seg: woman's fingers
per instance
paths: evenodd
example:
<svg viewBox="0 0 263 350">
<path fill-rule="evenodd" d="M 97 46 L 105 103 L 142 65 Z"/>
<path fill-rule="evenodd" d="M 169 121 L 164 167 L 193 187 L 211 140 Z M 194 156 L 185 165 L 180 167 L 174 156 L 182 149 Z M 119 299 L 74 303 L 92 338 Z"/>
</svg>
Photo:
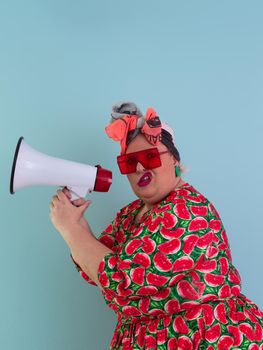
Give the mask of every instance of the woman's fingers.
<svg viewBox="0 0 263 350">
<path fill-rule="evenodd" d="M 67 195 L 61 190 L 58 190 L 57 192 L 57 196 L 58 200 L 62 202 L 66 202 L 68 198 L 67 199 Z"/>
<path fill-rule="evenodd" d="M 57 202 L 55 201 L 64 201 L 65 199 L 64 195 L 65 196 L 70 200 L 71 199 L 71 195 L 70 190 L 66 187 L 65 186 L 62 190 L 58 190 L 56 195 L 53 196 L 51 204 L 53 205 Z M 86 202 L 84 198 L 79 198 L 75 200 L 74 199 L 71 203 L 75 206 L 78 207 L 83 205 Z"/>
<path fill-rule="evenodd" d="M 58 195 L 54 195 L 52 198 L 52 203 L 54 203 L 59 200 L 57 196 Z"/>
<path fill-rule="evenodd" d="M 79 198 L 77 199 L 72 201 L 71 203 L 75 206 L 80 206 L 84 204 L 85 203 L 85 199 L 83 198 Z M 69 200 L 71 199 L 71 195 L 70 190 L 66 187 L 65 186 L 62 190 L 62 192 L 66 195 Z M 59 199 L 61 199 L 60 196 Z"/>
<path fill-rule="evenodd" d="M 73 201 L 72 200 L 72 204 L 76 206 L 80 206 L 85 203 L 85 199 L 82 198 L 78 198 L 80 199 L 77 199 Z"/>
<path fill-rule="evenodd" d="M 62 190 L 65 195 L 70 199 L 71 199 L 71 194 L 68 188 L 66 187 L 64 187 L 63 190 Z"/>
</svg>

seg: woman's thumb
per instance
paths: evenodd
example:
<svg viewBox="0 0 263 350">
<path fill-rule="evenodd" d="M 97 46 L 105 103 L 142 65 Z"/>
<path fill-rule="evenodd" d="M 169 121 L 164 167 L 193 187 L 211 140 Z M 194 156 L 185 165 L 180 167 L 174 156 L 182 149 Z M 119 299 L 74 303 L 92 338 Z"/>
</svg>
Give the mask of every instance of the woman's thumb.
<svg viewBox="0 0 263 350">
<path fill-rule="evenodd" d="M 89 200 L 85 201 L 85 203 L 78 207 L 79 210 L 82 215 L 89 206 L 92 202 L 90 201 L 92 200 Z"/>
</svg>

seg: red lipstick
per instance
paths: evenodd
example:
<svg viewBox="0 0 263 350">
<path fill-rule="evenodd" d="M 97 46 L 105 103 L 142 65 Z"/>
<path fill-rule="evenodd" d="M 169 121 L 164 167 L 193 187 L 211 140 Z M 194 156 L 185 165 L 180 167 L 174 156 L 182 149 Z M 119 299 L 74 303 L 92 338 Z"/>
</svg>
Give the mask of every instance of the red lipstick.
<svg viewBox="0 0 263 350">
<path fill-rule="evenodd" d="M 139 187 L 143 187 L 148 185 L 151 182 L 152 178 L 152 174 L 149 172 L 145 172 L 138 182 L 137 184 Z"/>
</svg>

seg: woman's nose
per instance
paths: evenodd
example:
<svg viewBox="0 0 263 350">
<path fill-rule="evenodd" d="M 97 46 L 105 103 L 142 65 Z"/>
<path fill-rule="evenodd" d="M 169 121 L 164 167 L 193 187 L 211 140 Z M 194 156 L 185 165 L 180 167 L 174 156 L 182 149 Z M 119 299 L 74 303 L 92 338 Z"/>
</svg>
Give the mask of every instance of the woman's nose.
<svg viewBox="0 0 263 350">
<path fill-rule="evenodd" d="M 139 162 L 138 161 L 136 168 L 136 172 L 140 172 L 145 170 L 144 166 Z"/>
</svg>

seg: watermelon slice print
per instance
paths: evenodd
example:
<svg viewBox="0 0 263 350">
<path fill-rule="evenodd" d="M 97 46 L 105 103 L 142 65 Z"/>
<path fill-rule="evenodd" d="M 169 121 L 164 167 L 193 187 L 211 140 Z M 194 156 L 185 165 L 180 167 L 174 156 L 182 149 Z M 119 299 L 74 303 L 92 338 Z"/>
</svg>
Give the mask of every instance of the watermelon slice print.
<svg viewBox="0 0 263 350">
<path fill-rule="evenodd" d="M 188 255 L 190 255 L 192 252 L 199 238 L 197 235 L 193 234 L 187 236 L 182 240 L 184 241 L 183 248 L 183 252 Z"/>
<path fill-rule="evenodd" d="M 145 272 L 145 268 L 141 267 L 138 267 L 131 269 L 130 276 L 132 281 L 137 284 L 142 286 L 144 283 Z"/>
<path fill-rule="evenodd" d="M 108 247 L 108 248 L 112 249 L 112 248 L 114 244 L 114 237 L 109 235 L 102 235 L 104 236 L 100 237 L 99 241 Z"/>
<path fill-rule="evenodd" d="M 229 350 L 231 349 L 234 342 L 233 338 L 229 336 L 225 336 L 225 335 L 221 337 L 218 342 L 218 350 Z"/>
<path fill-rule="evenodd" d="M 150 335 L 146 335 L 145 338 L 146 347 L 145 348 L 146 350 L 150 350 L 156 348 L 156 338 L 154 338 L 154 337 Z"/>
<path fill-rule="evenodd" d="M 226 318 L 226 312 L 225 305 L 222 303 L 221 303 L 216 306 L 214 311 L 215 317 L 219 322 L 223 324 L 227 324 L 228 322 Z"/>
<path fill-rule="evenodd" d="M 160 286 L 164 286 L 164 284 L 168 281 L 168 277 L 163 276 L 158 274 L 156 274 L 149 272 L 146 277 L 146 280 L 148 284 L 160 287 Z"/>
<path fill-rule="evenodd" d="M 126 297 L 131 295 L 133 294 L 133 290 L 129 288 L 126 288 L 126 282 L 124 281 L 120 283 L 119 284 L 117 287 L 117 291 L 118 295 L 122 297 Z"/>
<path fill-rule="evenodd" d="M 177 338 L 171 338 L 168 340 L 167 349 L 168 350 L 173 350 L 178 349 L 178 345 Z"/>
<path fill-rule="evenodd" d="M 152 317 L 156 317 L 165 316 L 165 313 L 163 309 L 159 308 L 154 308 L 156 309 L 151 309 L 150 308 L 149 313 Z"/>
<path fill-rule="evenodd" d="M 221 329 L 220 324 L 217 324 L 211 327 L 207 330 L 206 330 L 205 334 L 205 338 L 208 342 L 213 343 L 217 341 L 221 334 Z"/>
<path fill-rule="evenodd" d="M 228 279 L 231 283 L 236 284 L 240 284 L 241 282 L 239 274 L 238 273 L 236 269 L 235 272 L 232 270 L 231 270 L 228 275 Z"/>
<path fill-rule="evenodd" d="M 122 259 L 118 265 L 118 270 L 122 271 L 125 270 L 129 269 L 131 265 L 131 260 L 127 259 L 124 259 L 123 261 Z"/>
<path fill-rule="evenodd" d="M 207 250 L 206 255 L 207 258 L 213 258 L 217 256 L 219 252 L 219 249 L 218 248 L 213 246 L 214 245 L 210 245 Z"/>
<path fill-rule="evenodd" d="M 106 288 L 109 287 L 110 283 L 109 284 L 109 279 L 105 271 L 104 270 L 101 274 L 100 272 L 99 281 L 102 287 Z"/>
<path fill-rule="evenodd" d="M 182 316 L 178 316 L 174 319 L 173 326 L 174 330 L 176 333 L 183 334 L 188 334 L 189 330 L 189 329 Z"/>
<path fill-rule="evenodd" d="M 146 325 L 142 325 L 139 329 L 139 332 L 137 340 L 138 345 L 142 348 L 143 348 L 145 341 L 146 329 Z"/>
<path fill-rule="evenodd" d="M 180 305 L 178 300 L 176 299 L 170 299 L 170 300 L 166 302 L 164 308 L 167 313 L 171 315 L 171 314 L 175 314 L 179 312 L 180 310 Z"/>
<path fill-rule="evenodd" d="M 118 304 L 120 306 L 124 306 L 129 304 L 129 300 L 124 298 L 122 298 L 118 296 L 115 297 L 116 304 Z"/>
<path fill-rule="evenodd" d="M 133 257 L 132 262 L 143 266 L 143 267 L 148 268 L 151 266 L 151 262 L 150 258 L 147 254 L 143 253 L 138 253 Z"/>
<path fill-rule="evenodd" d="M 187 320 L 192 321 L 190 320 L 194 320 L 196 319 L 200 316 L 202 309 L 201 305 L 196 306 L 198 307 L 194 307 L 190 309 L 187 311 L 186 312 L 184 316 L 186 319 Z M 198 333 L 199 335 L 199 332 Z"/>
<path fill-rule="evenodd" d="M 190 223 L 188 229 L 189 232 L 193 232 L 203 230 L 208 228 L 208 223 L 206 219 L 202 217 L 195 217 Z"/>
<path fill-rule="evenodd" d="M 177 291 L 180 296 L 186 299 L 192 300 L 196 300 L 199 299 L 199 295 L 198 293 L 188 281 L 185 281 L 183 280 L 179 282 L 177 287 Z"/>
<path fill-rule="evenodd" d="M 150 324 L 149 323 L 148 329 L 150 333 L 156 333 L 157 331 L 158 323 L 159 323 L 158 319 L 153 319 Z"/>
<path fill-rule="evenodd" d="M 236 347 L 240 346 L 243 340 L 243 336 L 238 327 L 236 326 L 230 325 L 226 327 L 228 328 L 227 329 L 230 335 L 232 335 L 234 337 L 234 341 L 233 346 L 237 346 Z"/>
<path fill-rule="evenodd" d="M 155 241 L 148 236 L 143 236 L 145 237 L 142 237 L 143 244 L 142 249 L 146 254 L 151 254 L 155 251 L 156 247 L 156 245 Z"/>
<path fill-rule="evenodd" d="M 117 243 L 120 244 L 124 243 L 126 238 L 123 230 L 119 229 L 116 233 L 115 236 Z"/>
<path fill-rule="evenodd" d="M 222 275 L 226 275 L 229 269 L 229 266 L 228 259 L 227 259 L 224 257 L 220 257 L 219 259 L 220 271 Z"/>
<path fill-rule="evenodd" d="M 212 219 L 209 224 L 210 229 L 214 231 L 212 232 L 219 232 L 221 228 L 221 221 L 219 220 L 214 220 Z"/>
<path fill-rule="evenodd" d="M 184 234 L 185 230 L 185 228 L 181 227 L 179 227 L 175 229 L 169 230 L 163 227 L 161 227 L 160 230 L 160 234 L 166 239 L 170 239 L 179 238 Z"/>
<path fill-rule="evenodd" d="M 163 214 L 163 218 L 161 220 L 161 225 L 167 229 L 171 229 L 177 224 L 178 220 L 176 216 L 168 212 L 164 212 Z"/>
<path fill-rule="evenodd" d="M 244 323 L 246 322 L 239 324 L 239 329 L 245 336 L 248 340 L 253 342 L 255 340 L 255 336 L 254 331 L 252 327 L 249 323 Z"/>
<path fill-rule="evenodd" d="M 263 330 L 261 326 L 258 322 L 255 322 L 256 325 L 255 330 L 255 341 L 259 342 L 263 340 Z"/>
<path fill-rule="evenodd" d="M 153 233 L 157 231 L 158 230 L 160 223 L 161 225 L 162 220 L 160 216 L 156 217 L 155 219 L 151 220 L 151 221 L 148 226 L 148 231 L 151 233 Z"/>
<path fill-rule="evenodd" d="M 125 251 L 127 255 L 132 255 L 143 243 L 141 239 L 135 239 L 131 240 L 127 245 L 126 244 Z"/>
<path fill-rule="evenodd" d="M 231 289 L 229 285 L 227 284 L 224 285 L 220 288 L 219 293 L 218 292 L 220 298 L 229 298 L 231 295 Z"/>
<path fill-rule="evenodd" d="M 202 307 L 205 321 L 205 325 L 207 326 L 211 326 L 213 323 L 215 319 L 214 317 L 214 313 L 212 305 L 208 304 L 203 304 Z"/>
<path fill-rule="evenodd" d="M 157 336 L 158 342 L 157 346 L 160 345 L 164 344 L 166 341 L 168 337 L 168 329 L 166 328 L 159 330 Z"/>
<path fill-rule="evenodd" d="M 177 272 L 186 271 L 192 269 L 194 265 L 194 263 L 193 259 L 187 256 L 182 256 L 184 257 L 179 258 L 174 262 L 173 267 L 173 272 Z"/>
<path fill-rule="evenodd" d="M 191 215 L 186 205 L 187 204 L 181 203 L 176 203 L 174 207 L 174 212 L 177 217 L 184 220 L 189 220 L 191 219 Z"/>
<path fill-rule="evenodd" d="M 150 298 L 146 297 L 144 297 L 140 299 L 139 304 L 139 310 L 143 313 L 147 314 L 149 309 L 150 303 L 151 303 Z"/>
<path fill-rule="evenodd" d="M 152 286 L 145 286 L 140 288 L 139 288 L 136 293 L 138 295 L 142 296 L 146 296 L 155 295 L 158 291 L 158 289 L 156 287 Z"/>
<path fill-rule="evenodd" d="M 185 273 L 179 273 L 181 274 L 177 274 L 170 279 L 169 283 L 169 287 L 174 286 L 177 282 L 181 280 L 185 277 Z"/>
<path fill-rule="evenodd" d="M 236 285 L 236 286 L 231 287 L 231 294 L 235 296 L 239 296 L 241 291 L 241 287 L 240 285 Z"/>
<path fill-rule="evenodd" d="M 208 212 L 208 208 L 207 207 L 202 205 L 198 206 L 193 205 L 191 206 L 190 207 L 190 211 L 196 216 L 202 216 L 206 217 Z"/>
<path fill-rule="evenodd" d="M 178 349 L 183 350 L 193 350 L 193 344 L 190 338 L 186 336 L 180 336 L 178 339 Z"/>
<path fill-rule="evenodd" d="M 159 301 L 167 299 L 171 292 L 170 288 L 161 288 L 153 297 L 152 295 L 152 299 L 156 301 Z"/>
<path fill-rule="evenodd" d="M 211 231 L 205 234 L 201 237 L 198 239 L 197 243 L 197 247 L 201 248 L 205 248 L 210 244 L 213 242 L 213 235 Z"/>
<path fill-rule="evenodd" d="M 193 334 L 192 338 L 193 342 L 193 349 L 197 350 L 198 348 L 199 350 L 199 346 L 201 339 L 201 335 L 199 330 L 198 330 Z"/>
<path fill-rule="evenodd" d="M 173 239 L 167 242 L 162 243 L 158 245 L 158 250 L 163 253 L 166 254 L 174 254 L 180 249 L 181 245 L 181 244 L 180 240 L 176 238 L 177 239 Z"/>
<path fill-rule="evenodd" d="M 225 276 L 219 275 L 209 273 L 207 274 L 206 274 L 204 278 L 206 283 L 210 286 L 215 287 L 217 287 L 223 284 L 225 279 Z"/>
<path fill-rule="evenodd" d="M 215 259 L 211 260 L 205 260 L 205 259 L 204 255 L 201 255 L 199 260 L 197 262 L 195 268 L 196 271 L 199 271 L 203 273 L 209 273 L 215 270 L 217 266 L 216 260 Z"/>
<path fill-rule="evenodd" d="M 173 266 L 173 265 L 169 259 L 163 254 L 158 252 L 159 253 L 156 253 L 153 259 L 154 265 L 157 270 L 161 272 L 166 272 L 171 270 Z"/>
</svg>

